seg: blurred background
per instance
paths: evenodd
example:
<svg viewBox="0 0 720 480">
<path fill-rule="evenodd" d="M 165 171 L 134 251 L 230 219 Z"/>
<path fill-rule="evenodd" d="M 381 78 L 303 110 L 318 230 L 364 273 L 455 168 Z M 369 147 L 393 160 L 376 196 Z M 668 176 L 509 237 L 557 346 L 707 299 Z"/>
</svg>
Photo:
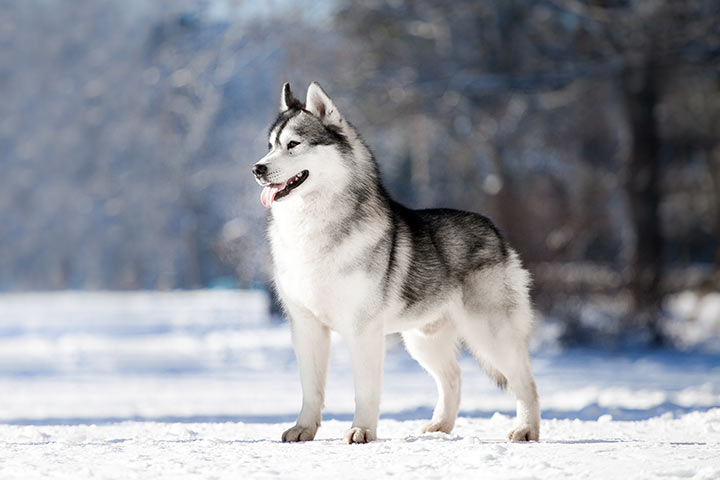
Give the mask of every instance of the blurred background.
<svg viewBox="0 0 720 480">
<path fill-rule="evenodd" d="M 460 0 L 445 4 L 422 0 L 296 2 L 225 0 L 33 0 L 0 2 L 0 292 L 0 321 L 7 336 L 18 329 L 41 304 L 58 312 L 68 305 L 22 292 L 73 290 L 71 305 L 86 304 L 77 291 L 160 291 L 194 289 L 269 290 L 269 252 L 264 235 L 265 212 L 249 167 L 265 153 L 267 128 L 277 112 L 281 84 L 289 80 L 300 99 L 310 81 L 318 80 L 373 149 L 389 192 L 414 208 L 441 206 L 481 212 L 493 218 L 521 255 L 535 279 L 534 300 L 539 319 L 561 346 L 663 345 L 681 349 L 720 349 L 720 4 L 715 0 Z"/>
</svg>

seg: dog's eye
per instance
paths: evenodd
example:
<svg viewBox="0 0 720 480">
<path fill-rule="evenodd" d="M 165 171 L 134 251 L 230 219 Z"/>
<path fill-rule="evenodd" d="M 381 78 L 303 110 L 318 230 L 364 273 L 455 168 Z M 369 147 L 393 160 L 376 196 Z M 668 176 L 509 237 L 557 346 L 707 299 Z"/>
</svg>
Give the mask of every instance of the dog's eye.
<svg viewBox="0 0 720 480">
<path fill-rule="evenodd" d="M 287 145 L 287 149 L 290 150 L 294 148 L 295 147 L 300 144 L 300 142 L 294 141 L 289 141 Z"/>
<path fill-rule="evenodd" d="M 272 150 L 272 144 L 270 143 L 268 143 L 268 150 Z"/>
</svg>

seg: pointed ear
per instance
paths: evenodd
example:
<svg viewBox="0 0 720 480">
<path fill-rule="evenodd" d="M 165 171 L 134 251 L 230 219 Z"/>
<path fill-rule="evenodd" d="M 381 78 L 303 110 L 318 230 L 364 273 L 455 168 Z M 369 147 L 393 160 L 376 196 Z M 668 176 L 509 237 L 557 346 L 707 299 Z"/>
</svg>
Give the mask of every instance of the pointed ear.
<svg viewBox="0 0 720 480">
<path fill-rule="evenodd" d="M 333 102 L 320 86 L 317 82 L 312 82 L 308 88 L 307 92 L 306 105 L 307 110 L 319 118 L 323 123 L 331 125 L 342 126 L 343 122 L 342 117 Z"/>
<path fill-rule="evenodd" d="M 285 111 L 292 108 L 303 108 L 302 104 L 294 95 L 290 89 L 290 85 L 287 81 L 283 86 L 281 96 L 281 101 L 280 112 Z"/>
</svg>

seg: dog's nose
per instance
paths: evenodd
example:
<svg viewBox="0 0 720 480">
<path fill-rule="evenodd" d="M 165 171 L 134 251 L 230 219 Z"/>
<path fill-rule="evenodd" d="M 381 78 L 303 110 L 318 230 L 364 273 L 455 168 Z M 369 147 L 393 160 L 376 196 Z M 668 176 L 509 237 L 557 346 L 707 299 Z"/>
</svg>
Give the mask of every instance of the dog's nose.
<svg viewBox="0 0 720 480">
<path fill-rule="evenodd" d="M 266 174 L 268 169 L 266 165 L 261 164 L 257 164 L 253 166 L 252 171 L 256 178 L 259 178 Z"/>
</svg>

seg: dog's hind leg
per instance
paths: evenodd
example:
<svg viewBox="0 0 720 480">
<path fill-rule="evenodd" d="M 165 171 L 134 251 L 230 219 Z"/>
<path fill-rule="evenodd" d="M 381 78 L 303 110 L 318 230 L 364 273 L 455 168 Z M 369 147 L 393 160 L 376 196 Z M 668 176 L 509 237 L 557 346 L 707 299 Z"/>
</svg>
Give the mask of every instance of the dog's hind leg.
<svg viewBox="0 0 720 480">
<path fill-rule="evenodd" d="M 528 338 L 532 324 L 532 311 L 529 299 L 529 275 L 522 267 L 516 254 L 512 250 L 507 262 L 487 268 L 468 278 L 463 286 L 464 315 L 459 316 L 457 326 L 460 336 L 465 344 L 500 386 L 508 388 L 515 395 L 517 403 L 517 427 L 508 434 L 510 441 L 537 441 L 539 437 L 540 410 L 536 388 L 531 369 L 528 345 Z"/>
<path fill-rule="evenodd" d="M 429 372 L 436 382 L 438 393 L 438 399 L 431 422 L 424 427 L 423 432 L 439 432 L 450 433 L 453 428 L 458 412 L 461 393 L 461 372 L 456 358 L 457 352 L 457 335 L 454 324 L 446 318 L 441 319 L 420 329 L 407 331 L 402 334 L 408 352 Z"/>
<path fill-rule="evenodd" d="M 483 318 L 470 319 L 462 333 L 463 341 L 477 359 L 500 386 L 508 388 L 515 395 L 517 403 L 517 427 L 508 434 L 508 439 L 512 441 L 537 441 L 539 437 L 539 428 L 540 412 L 536 387 L 532 374 L 526 335 L 514 327 L 518 322 L 524 322 L 528 319 L 520 319 L 516 316 L 530 314 L 522 311 L 515 311 L 507 315 L 497 315 L 491 320 L 492 324 L 482 324 Z"/>
<path fill-rule="evenodd" d="M 517 426 L 507 437 L 513 441 L 538 441 L 540 412 L 535 382 L 532 373 L 528 348 L 528 337 L 531 330 L 532 316 L 528 291 L 529 278 L 527 272 L 520 266 L 518 258 L 513 252 L 508 263 L 484 270 L 466 281 L 463 292 L 464 314 L 457 325 L 461 337 L 465 344 L 501 387 L 507 387 L 515 395 L 517 402 Z"/>
<path fill-rule="evenodd" d="M 517 425 L 507 436 L 510 441 L 539 441 L 539 431 L 540 411 L 536 386 L 532 373 L 526 341 L 517 339 L 515 345 L 509 345 L 509 350 L 515 350 L 516 357 L 512 358 L 502 353 L 493 352 L 483 357 L 489 360 L 490 364 L 497 367 L 507 379 L 508 388 L 516 396 Z"/>
</svg>

